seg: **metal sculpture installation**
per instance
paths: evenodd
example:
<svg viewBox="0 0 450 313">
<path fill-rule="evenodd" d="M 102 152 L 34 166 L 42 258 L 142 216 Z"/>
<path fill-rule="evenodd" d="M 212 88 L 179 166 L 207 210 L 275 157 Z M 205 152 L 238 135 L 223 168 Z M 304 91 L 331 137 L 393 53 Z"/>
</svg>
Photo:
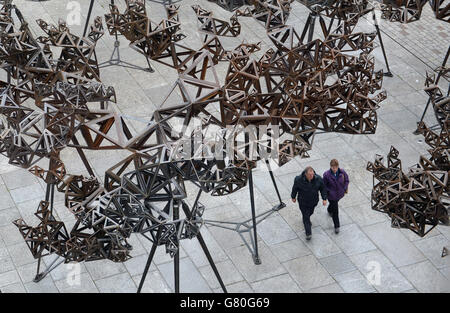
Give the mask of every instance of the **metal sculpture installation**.
<svg viewBox="0 0 450 313">
<path fill-rule="evenodd" d="M 431 157 L 421 156 L 419 164 L 412 166 L 406 174 L 403 170 L 398 151 L 393 146 L 387 157 L 387 167 L 383 164 L 381 156 L 377 155 L 375 162 L 368 162 L 367 170 L 374 174 L 374 187 L 372 193 L 372 209 L 388 214 L 392 220 L 392 227 L 407 228 L 422 237 L 431 231 L 440 221 L 447 225 L 449 224 L 450 186 L 449 178 L 450 172 L 450 122 L 447 118 L 439 135 L 427 128 L 423 122 L 420 126 L 420 131 L 425 138 L 425 142 L 431 147 L 429 151 Z"/>
<path fill-rule="evenodd" d="M 439 127 L 443 128 L 445 124 L 450 118 L 450 97 L 449 93 L 450 89 L 450 75 L 449 77 L 450 68 L 443 67 L 437 70 L 438 73 L 437 78 L 435 75 L 427 74 L 425 86 L 426 86 L 425 91 L 428 95 L 434 111 Z M 444 78 L 447 82 L 448 87 L 446 92 L 441 89 L 438 84 L 440 78 Z"/>
<path fill-rule="evenodd" d="M 445 225 L 449 225 L 450 189 L 450 183 L 448 179 L 450 172 L 450 135 L 449 102 L 450 82 L 447 92 L 441 90 L 438 84 L 441 78 L 446 79 L 449 83 L 447 63 L 450 52 L 450 46 L 441 67 L 436 70 L 438 76 L 426 74 L 425 91 L 429 97 L 415 134 L 422 134 L 425 138 L 425 142 L 432 148 L 428 151 L 430 156 L 421 156 L 419 163 L 404 173 L 398 151 L 392 146 L 387 158 L 387 167 L 382 162 L 382 157 L 377 155 L 375 162 L 369 162 L 366 169 L 374 174 L 374 185 L 372 193 L 372 209 L 386 213 L 392 218 L 392 227 L 407 228 L 422 237 L 428 233 L 441 222 Z M 437 19 L 450 22 L 450 3 L 446 1 L 409 0 L 405 1 L 381 1 L 382 17 L 393 22 L 409 23 L 420 19 L 423 7 L 429 2 Z M 430 104 L 432 105 L 438 124 L 428 128 L 423 122 L 425 115 Z M 439 134 L 432 131 L 437 128 L 441 128 Z"/>
<path fill-rule="evenodd" d="M 126 241 L 133 233 L 139 233 L 153 244 L 140 285 L 140 292 L 157 247 L 162 245 L 174 260 L 175 291 L 179 292 L 179 248 L 181 240 L 197 238 L 222 288 L 226 289 L 200 232 L 201 226 L 207 224 L 237 230 L 251 252 L 255 263 L 260 264 L 257 241 L 257 223 L 284 207 L 271 168 L 273 164 L 281 166 L 296 156 L 306 157 L 317 131 L 357 134 L 373 134 L 377 125 L 376 110 L 387 95 L 381 89 L 383 73 L 374 71 L 373 49 L 376 33 L 354 33 L 355 26 L 365 11 L 339 14 L 339 24 L 333 29 L 333 22 L 323 29 L 324 39 L 314 39 L 312 18 L 299 36 L 293 26 L 287 24 L 292 0 L 256 0 L 244 11 L 237 10 L 228 21 L 218 19 L 198 5 L 192 6 L 198 21 L 198 31 L 204 35 L 200 50 L 182 45 L 181 24 L 175 4 L 166 7 L 167 18 L 158 23 L 151 22 L 144 1 L 127 0 L 123 14 L 114 3 L 105 17 L 107 29 L 112 36 L 122 35 L 130 42 L 129 46 L 151 60 L 176 70 L 178 77 L 168 95 L 151 117 L 137 128 L 132 127 L 137 121 L 113 111 L 108 104 L 116 101 L 114 88 L 101 84 L 100 70 L 95 51 L 96 43 L 104 33 L 101 18 L 97 17 L 87 36 L 80 37 L 70 32 L 66 24 L 50 25 L 41 20 L 36 21 L 46 35 L 35 39 L 18 9 L 6 0 L 0 11 L 0 57 L 2 68 L 8 73 L 8 82 L 0 81 L 0 152 L 14 164 L 28 169 L 47 184 L 46 199 L 40 203 L 36 216 L 41 220 L 37 227 L 31 227 L 20 219 L 15 222 L 35 258 L 39 259 L 36 280 L 40 280 L 54 268 L 55 260 L 44 272 L 40 272 L 41 257 L 53 253 L 67 262 L 106 259 L 121 263 L 129 259 L 132 246 Z M 203 220 L 202 192 L 221 197 L 249 185 L 252 218 L 231 227 L 220 221 Z M 256 216 L 252 171 L 260 160 L 267 165 L 280 204 Z M 239 18 L 251 17 L 261 22 L 274 46 L 257 58 L 261 43 L 243 43 L 228 51 L 222 41 L 241 34 Z M 129 155 L 106 170 L 103 184 L 97 178 L 85 154 L 85 150 L 121 150 Z M 54 189 L 65 194 L 65 205 L 75 217 L 76 223 L 70 231 L 53 214 Z M 90 176 L 68 173 L 60 151 L 66 148 L 74 148 Z M 188 205 L 186 183 L 195 184 L 197 193 L 194 203 Z M 223 78 L 219 76 L 215 67 L 225 61 L 229 68 Z M 20 27 L 13 24 L 13 12 L 19 17 Z M 52 48 L 59 48 L 60 54 L 54 57 Z M 250 245 L 243 237 L 246 232 L 250 237 Z M 320 20 L 334 15 L 327 13 Z"/>
<path fill-rule="evenodd" d="M 416 21 L 420 19 L 424 7 L 428 2 L 436 17 L 436 18 L 443 21 L 450 22 L 450 3 L 445 0 L 378 0 L 382 13 L 382 17 L 392 22 L 396 22 L 407 23 Z"/>
</svg>

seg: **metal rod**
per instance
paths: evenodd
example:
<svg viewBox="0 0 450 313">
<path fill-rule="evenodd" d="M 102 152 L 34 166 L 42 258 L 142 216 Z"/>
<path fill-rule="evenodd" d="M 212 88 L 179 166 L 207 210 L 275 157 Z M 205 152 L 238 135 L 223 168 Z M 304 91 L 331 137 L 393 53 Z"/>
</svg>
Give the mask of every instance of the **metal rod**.
<svg viewBox="0 0 450 313">
<path fill-rule="evenodd" d="M 36 275 L 33 281 L 35 282 L 39 282 L 40 281 L 44 278 L 52 271 L 57 267 L 64 262 L 64 258 L 63 258 L 54 266 L 53 266 L 60 256 L 56 256 L 56 257 L 45 270 L 41 273 L 39 273 L 39 272 L 41 257 L 39 258 L 38 265 L 38 270 Z"/>
<path fill-rule="evenodd" d="M 55 184 L 54 183 L 49 184 L 51 185 L 50 196 L 50 211 L 52 215 L 53 213 L 54 202 L 54 198 Z"/>
<path fill-rule="evenodd" d="M 83 148 L 82 150 L 79 146 L 79 143 L 75 135 L 74 137 L 73 135 L 72 140 L 73 142 L 76 147 L 75 147 L 80 157 L 88 172 L 91 176 L 95 176 L 94 172 L 89 163 L 84 153 Z"/>
<path fill-rule="evenodd" d="M 380 43 L 387 70 L 383 75 L 389 77 L 393 77 L 393 75 L 390 70 L 386 53 L 383 42 L 380 29 L 376 18 L 375 11 L 376 10 L 372 9 L 372 15 L 377 33 Z"/>
<path fill-rule="evenodd" d="M 308 16 L 305 26 L 303 30 L 300 38 L 300 42 L 303 43 L 303 42 L 304 37 L 305 39 L 306 33 L 311 24 L 311 17 L 312 13 L 311 12 Z"/>
<path fill-rule="evenodd" d="M 87 32 L 89 21 L 90 23 L 90 19 L 93 7 L 94 1 L 95 0 L 91 0 L 88 12 L 87 18 L 84 29 L 83 36 L 84 37 L 85 37 Z"/>
<path fill-rule="evenodd" d="M 251 209 L 253 226 L 254 238 L 254 252 L 253 256 L 254 262 L 257 265 L 261 264 L 261 261 L 259 257 L 258 248 L 257 231 L 257 227 L 255 209 L 254 197 L 253 182 L 252 169 L 250 169 L 249 174 L 249 187 L 250 193 Z"/>
<path fill-rule="evenodd" d="M 425 116 L 429 106 L 431 102 L 431 95 L 428 99 L 427 103 L 424 110 L 420 120 L 418 123 L 419 124 L 422 122 Z M 441 67 L 443 68 L 446 66 L 450 53 L 450 44 L 447 51 L 447 52 Z M 437 85 L 442 75 L 442 71 L 439 71 L 435 84 Z M 414 132 L 414 134 L 418 135 L 419 133 L 418 129 L 417 128 Z"/>
<path fill-rule="evenodd" d="M 317 15 L 315 14 L 313 14 L 312 17 L 311 24 L 310 22 L 309 29 L 308 38 L 308 42 L 311 42 L 313 38 L 315 25 Z"/>
<path fill-rule="evenodd" d="M 210 253 L 204 240 L 200 232 L 200 230 L 197 235 L 197 238 L 203 250 L 218 281 L 221 286 L 224 293 L 228 293 L 219 272 Z M 192 218 L 192 215 L 190 211 L 183 205 L 182 206 L 183 210 L 185 214 L 188 219 Z M 200 192 L 199 192 L 196 200 L 195 202 L 196 204 L 200 195 Z"/>
<path fill-rule="evenodd" d="M 269 170 L 269 173 L 276 191 L 278 199 L 281 205 L 283 203 L 281 197 L 280 193 L 275 180 L 274 175 L 270 167 L 270 164 L 268 160 L 266 160 L 266 163 Z"/>
<path fill-rule="evenodd" d="M 142 288 L 144 283 L 152 261 L 157 248 L 161 233 L 162 227 L 159 227 L 157 233 L 156 237 L 153 243 L 145 268 L 138 288 L 137 293 L 141 293 Z"/>
<path fill-rule="evenodd" d="M 194 204 L 192 208 L 193 208 L 193 214 L 191 214 L 189 213 L 189 216 L 188 215 L 188 213 L 186 213 L 187 212 L 188 212 L 190 211 L 186 211 L 183 205 L 183 210 L 185 211 L 186 217 L 187 216 L 189 217 L 190 217 L 194 214 L 195 214 L 198 208 L 198 202 L 200 197 L 202 193 L 202 189 L 200 188 L 197 194 Z"/>
<path fill-rule="evenodd" d="M 175 243 L 177 248 L 177 250 L 174 256 L 174 277 L 175 293 L 180 293 L 180 282 L 179 259 L 179 255 L 180 255 L 179 251 L 180 245 L 179 247 L 178 237 Z M 177 199 L 175 202 L 174 200 L 173 213 L 173 220 L 175 221 L 179 219 L 179 202 Z"/>
</svg>

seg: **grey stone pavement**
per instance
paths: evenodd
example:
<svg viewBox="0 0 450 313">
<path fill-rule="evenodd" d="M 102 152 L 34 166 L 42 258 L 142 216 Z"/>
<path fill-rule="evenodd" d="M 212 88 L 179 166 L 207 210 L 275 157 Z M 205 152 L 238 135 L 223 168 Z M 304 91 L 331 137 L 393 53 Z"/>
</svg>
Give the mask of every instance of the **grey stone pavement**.
<svg viewBox="0 0 450 313">
<path fill-rule="evenodd" d="M 250 253 L 235 232 L 215 227 L 203 226 L 202 233 L 229 292 L 450 292 L 450 256 L 441 259 L 442 248 L 450 245 L 450 227 L 439 226 L 422 239 L 410 231 L 391 228 L 389 218 L 370 209 L 372 177 L 365 169 L 367 162 L 379 154 L 385 155 L 393 144 L 399 151 L 405 167 L 414 165 L 427 148 L 420 138 L 412 133 L 428 99 L 422 90 L 425 74 L 440 63 L 447 50 L 449 25 L 432 19 L 428 11 L 422 21 L 406 25 L 387 25 L 381 22 L 385 44 L 394 77 L 385 79 L 383 84 L 389 95 L 379 111 L 379 123 L 376 135 L 356 136 L 331 133 L 316 136 L 310 159 L 295 159 L 274 171 L 286 207 L 260 224 L 258 228 L 261 265 L 254 265 Z M 21 217 L 31 224 L 36 226 L 37 220 L 33 215 L 40 200 L 44 199 L 44 185 L 24 169 L 19 169 L 8 164 L 6 158 L 0 157 L 0 292 L 135 292 L 144 268 L 151 245 L 145 238 L 132 235 L 130 242 L 133 246 L 132 259 L 124 263 L 97 261 L 80 264 L 79 271 L 71 264 L 60 266 L 39 283 L 32 282 L 37 264 L 12 221 Z M 321 203 L 312 217 L 313 237 L 309 243 L 305 241 L 301 215 L 297 205 L 290 201 L 290 189 L 295 176 L 307 165 L 312 165 L 319 174 L 327 170 L 330 158 L 337 158 L 349 174 L 351 182 L 348 195 L 340 202 L 341 233 L 334 235 L 332 222 Z M 169 89 L 176 76 L 175 72 L 154 62 L 154 74 L 115 66 L 104 68 L 101 73 L 103 82 L 116 88 L 118 104 L 113 106 L 122 113 L 148 118 Z M 193 239 L 182 241 L 180 266 L 182 292 L 222 292 L 197 241 Z M 206 207 L 204 218 L 226 221 L 242 221 L 250 216 L 248 188 L 220 198 L 204 196 L 200 200 Z M 36 2 L 15 0 L 37 35 L 41 33 L 34 21 L 38 18 L 53 22 L 68 15 L 67 1 Z M 173 263 L 162 247 L 157 252 L 143 290 L 147 292 L 173 292 Z M 277 200 L 267 172 L 256 170 L 255 175 L 257 212 L 263 212 L 276 204 Z M 196 19 L 190 7 L 196 1 L 186 0 L 181 3 L 181 17 L 187 45 L 200 46 L 200 37 L 196 32 Z M 263 50 L 269 47 L 270 43 L 261 26 L 249 18 L 242 18 L 243 35 L 236 43 L 244 38 L 251 42 L 262 41 Z M 123 157 L 122 153 L 112 152 L 101 153 L 93 152 L 87 156 L 101 178 L 106 168 Z M 289 23 L 302 28 L 309 12 L 300 3 L 294 3 Z M 109 59 L 113 45 L 112 37 L 106 34 L 98 44 L 97 52 L 100 62 Z M 74 221 L 69 211 L 64 208 L 62 195 L 56 193 L 56 214 L 70 228 Z M 121 54 L 123 59 L 145 67 L 145 58 L 128 48 L 122 38 Z M 62 153 L 69 172 L 80 173 L 81 164 L 73 152 L 68 149 Z M 155 22 L 165 17 L 161 4 L 148 2 Z M 207 1 L 201 1 L 201 5 L 216 12 L 217 17 L 230 17 L 230 13 Z M 82 9 L 81 25 L 71 27 L 81 33 L 89 1 L 79 1 Z M 94 7 L 94 15 L 103 15 L 108 8 L 106 0 L 100 0 Z M 379 47 L 374 53 L 378 69 L 385 65 Z M 431 125 L 436 123 L 430 111 L 425 120 Z M 226 69 L 219 66 L 218 70 L 222 75 Z M 52 260 L 51 256 L 43 260 L 48 264 Z M 367 23 L 361 27 L 374 27 Z M 189 200 L 196 196 L 192 191 Z"/>
</svg>

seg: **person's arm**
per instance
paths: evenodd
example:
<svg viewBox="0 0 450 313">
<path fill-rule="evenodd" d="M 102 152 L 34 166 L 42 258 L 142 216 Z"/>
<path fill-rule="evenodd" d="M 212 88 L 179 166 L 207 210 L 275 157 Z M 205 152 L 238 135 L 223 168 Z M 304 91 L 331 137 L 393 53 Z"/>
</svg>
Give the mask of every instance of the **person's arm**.
<svg viewBox="0 0 450 313">
<path fill-rule="evenodd" d="M 325 200 L 326 202 L 328 198 L 327 189 L 324 183 L 324 182 L 322 178 L 320 181 L 319 189 L 321 194 L 322 199 L 324 202 L 325 204 Z"/>
<path fill-rule="evenodd" d="M 296 177 L 294 180 L 294 182 L 291 193 L 291 198 L 294 203 L 298 192 L 297 179 Z"/>
</svg>

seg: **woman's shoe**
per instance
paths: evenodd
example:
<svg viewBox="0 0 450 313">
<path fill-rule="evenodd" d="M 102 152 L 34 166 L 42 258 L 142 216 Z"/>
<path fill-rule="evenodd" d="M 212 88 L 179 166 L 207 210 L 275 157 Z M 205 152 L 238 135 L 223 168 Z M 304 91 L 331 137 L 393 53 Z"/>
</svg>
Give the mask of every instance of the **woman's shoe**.
<svg viewBox="0 0 450 313">
<path fill-rule="evenodd" d="M 335 228 L 335 234 L 338 234 L 339 232 L 339 227 Z"/>
</svg>

